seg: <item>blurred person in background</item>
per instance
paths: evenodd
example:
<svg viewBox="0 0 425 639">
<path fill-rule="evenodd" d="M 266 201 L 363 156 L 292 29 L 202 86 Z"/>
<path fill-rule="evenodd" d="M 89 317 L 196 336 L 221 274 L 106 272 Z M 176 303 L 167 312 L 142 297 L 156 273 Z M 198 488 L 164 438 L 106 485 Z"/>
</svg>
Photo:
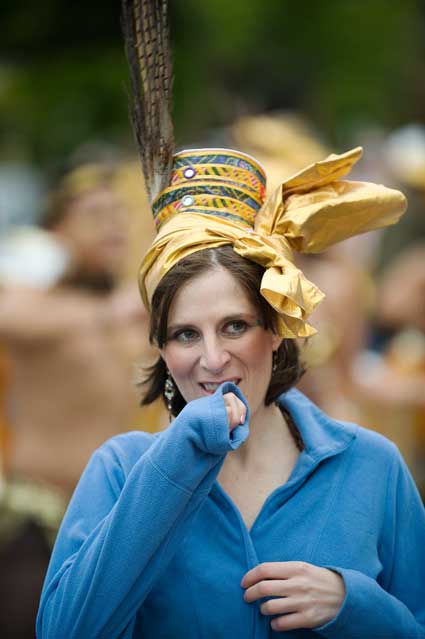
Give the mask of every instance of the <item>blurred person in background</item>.
<svg viewBox="0 0 425 639">
<path fill-rule="evenodd" d="M 312 321 L 318 333 L 300 344 L 304 359 L 307 365 L 307 371 L 300 383 L 299 388 L 304 392 L 324 410 L 335 418 L 350 421 L 360 421 L 358 401 L 353 392 L 352 385 L 352 370 L 353 364 L 366 342 L 372 290 L 372 282 L 369 274 L 361 263 L 354 264 L 344 253 L 344 246 L 350 241 L 345 241 L 338 247 L 333 247 L 321 255 L 301 256 L 298 263 L 310 279 L 317 281 L 326 296 L 326 302 L 313 313 Z"/>
<path fill-rule="evenodd" d="M 381 276 L 377 299 L 377 316 L 383 331 L 389 334 L 408 328 L 419 331 L 425 335 L 425 237 L 422 242 L 413 243 L 406 248 L 389 263 Z"/>
<path fill-rule="evenodd" d="M 384 231 L 378 257 L 378 264 L 380 272 L 402 252 L 402 251 L 419 242 L 425 242 L 425 126 L 417 124 L 408 124 L 397 129 L 390 133 L 384 142 L 383 153 L 386 160 L 387 169 L 390 173 L 389 177 L 400 184 L 406 192 L 409 200 L 409 215 L 405 216 L 396 232 L 388 230 Z"/>
<path fill-rule="evenodd" d="M 425 242 L 418 242 L 405 248 L 386 265 L 376 282 L 373 331 L 370 346 L 361 353 L 355 362 L 352 371 L 353 387 L 365 424 L 374 426 L 378 431 L 390 438 L 399 446 L 413 473 L 423 498 L 425 497 L 425 474 L 424 470 L 425 446 Z"/>
<path fill-rule="evenodd" d="M 425 498 L 425 473 L 424 469 L 425 447 L 425 206 L 425 127 L 417 124 L 410 124 L 393 131 L 385 140 L 383 149 L 389 170 L 409 196 L 409 214 L 404 217 L 395 231 L 385 230 L 377 253 L 373 313 L 368 342 L 354 364 L 352 371 L 353 387 L 361 413 L 360 419 L 397 443 L 410 466 L 423 498 Z"/>
<path fill-rule="evenodd" d="M 357 421 L 386 436 L 397 444 L 408 464 L 424 499 L 425 495 L 424 459 L 425 455 L 425 240 L 424 230 L 425 190 L 425 136 L 422 129 L 408 127 L 389 137 L 390 143 L 382 149 L 380 155 L 387 151 L 393 173 L 409 194 L 409 212 L 401 221 L 400 228 L 382 231 L 379 242 L 374 245 L 370 234 L 349 240 L 317 257 L 302 256 L 302 267 L 310 277 L 319 282 L 327 297 L 327 303 L 312 318 L 320 333 L 310 339 L 304 351 L 309 369 L 299 386 L 332 415 L 340 419 Z"/>
<path fill-rule="evenodd" d="M 30 273 L 27 286 L 4 281 L 0 286 L 0 340 L 3 350 L 3 401 L 6 407 L 7 428 L 3 424 L 3 478 L 0 516 L 0 635 L 6 637 L 32 637 L 38 598 L 50 553 L 50 548 L 68 500 L 81 473 L 94 449 L 111 436 L 136 425 L 134 419 L 138 409 L 138 398 L 132 382 L 134 364 L 140 359 L 146 365 L 149 355 L 146 326 L 147 319 L 136 286 L 124 283 L 122 274 L 127 267 L 129 244 L 128 212 L 114 185 L 115 171 L 111 168 L 99 165 L 86 165 L 67 175 L 50 198 L 41 224 L 66 257 L 63 262 L 64 268 L 54 285 L 44 288 L 32 287 Z"/>
<path fill-rule="evenodd" d="M 290 176 L 303 168 L 307 165 L 320 160 L 331 152 L 321 139 L 318 133 L 307 119 L 298 112 L 286 110 L 277 110 L 250 116 L 239 117 L 230 128 L 230 143 L 244 152 L 253 155 L 267 170 L 267 193 L 271 194 L 281 184 L 282 175 Z"/>
</svg>

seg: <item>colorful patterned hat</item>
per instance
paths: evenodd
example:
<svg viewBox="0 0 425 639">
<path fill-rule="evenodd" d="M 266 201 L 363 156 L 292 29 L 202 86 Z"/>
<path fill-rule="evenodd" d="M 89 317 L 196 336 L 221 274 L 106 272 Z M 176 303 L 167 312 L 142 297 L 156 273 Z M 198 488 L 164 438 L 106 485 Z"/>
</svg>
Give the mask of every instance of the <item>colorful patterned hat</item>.
<svg viewBox="0 0 425 639">
<path fill-rule="evenodd" d="M 204 215 L 212 215 L 253 227 L 256 215 L 264 203 L 266 188 L 266 176 L 263 168 L 253 157 L 237 151 L 226 149 L 194 149 L 175 153 L 171 177 L 171 185 L 163 190 L 152 204 L 153 215 L 158 229 L 176 214 L 185 213 L 200 213 Z"/>
</svg>

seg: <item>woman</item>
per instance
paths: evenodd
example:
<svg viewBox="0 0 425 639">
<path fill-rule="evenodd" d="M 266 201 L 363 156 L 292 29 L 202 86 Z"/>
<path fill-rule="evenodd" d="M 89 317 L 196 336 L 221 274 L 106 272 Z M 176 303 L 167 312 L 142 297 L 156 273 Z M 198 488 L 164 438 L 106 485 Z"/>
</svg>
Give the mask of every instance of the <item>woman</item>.
<svg viewBox="0 0 425 639">
<path fill-rule="evenodd" d="M 317 251 L 350 235 L 395 222 L 406 206 L 402 195 L 384 187 L 341 180 L 361 154 L 360 149 L 314 164 L 287 181 L 267 200 L 264 171 L 253 158 L 232 150 L 206 149 L 170 154 L 169 126 L 153 135 L 156 124 L 167 121 L 149 102 L 135 115 L 147 185 L 159 234 L 142 262 L 139 282 L 145 304 L 151 312 L 151 337 L 159 350 L 159 360 L 148 377 L 145 404 L 162 395 L 174 420 L 164 432 L 154 435 L 136 431 L 110 439 L 93 456 L 80 481 L 59 532 L 42 595 L 37 627 L 38 639 L 79 638 L 207 639 L 211 637 L 287 637 L 394 638 L 425 636 L 424 578 L 425 516 L 415 486 L 395 447 L 382 437 L 353 425 L 334 422 L 293 388 L 302 373 L 294 338 L 313 334 L 306 320 L 323 295 L 294 265 L 292 250 Z M 133 13 L 131 1 L 125 3 L 130 46 L 141 56 L 139 11 L 152 29 L 160 29 L 165 15 L 158 3 L 145 16 L 146 1 Z M 156 60 L 155 47 L 166 40 L 142 33 L 149 54 L 139 65 L 153 65 L 153 83 L 164 69 L 164 50 Z M 165 96 L 162 84 L 154 94 Z"/>
<path fill-rule="evenodd" d="M 425 525 L 424 511 L 409 473 L 394 446 L 380 436 L 353 425 L 334 422 L 295 390 L 289 390 L 302 374 L 294 341 L 279 337 L 279 316 L 259 291 L 266 268 L 237 254 L 231 245 L 197 250 L 176 263 L 158 283 L 152 296 L 151 337 L 158 344 L 161 357 L 151 374 L 146 402 L 165 392 L 170 410 L 176 417 L 168 429 L 157 435 L 135 432 L 113 438 L 95 453 L 80 482 L 58 536 L 41 601 L 38 637 L 75 637 L 269 637 L 286 630 L 288 636 L 365 637 L 425 637 L 424 579 Z"/>
</svg>

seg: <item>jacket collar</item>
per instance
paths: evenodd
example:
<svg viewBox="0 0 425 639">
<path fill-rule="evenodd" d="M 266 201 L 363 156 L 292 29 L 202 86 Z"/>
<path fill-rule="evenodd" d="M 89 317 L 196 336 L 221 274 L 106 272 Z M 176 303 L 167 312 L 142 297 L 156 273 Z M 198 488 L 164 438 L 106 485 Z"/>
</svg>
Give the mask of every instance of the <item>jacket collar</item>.
<svg viewBox="0 0 425 639">
<path fill-rule="evenodd" d="M 305 452 L 312 460 L 318 461 L 337 454 L 349 447 L 357 435 L 358 427 L 354 424 L 335 420 L 329 417 L 304 395 L 296 389 L 292 389 L 286 393 L 282 394 L 278 400 L 278 404 L 284 407 L 291 415 L 299 431 L 305 446 Z"/>
</svg>

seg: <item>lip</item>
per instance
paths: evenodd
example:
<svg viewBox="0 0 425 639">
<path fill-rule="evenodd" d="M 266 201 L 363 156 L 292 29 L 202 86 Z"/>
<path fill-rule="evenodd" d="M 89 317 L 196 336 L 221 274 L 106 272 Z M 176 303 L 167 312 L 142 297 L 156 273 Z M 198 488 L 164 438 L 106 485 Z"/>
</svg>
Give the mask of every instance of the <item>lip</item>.
<svg viewBox="0 0 425 639">
<path fill-rule="evenodd" d="M 202 385 L 205 384 L 215 384 L 220 385 L 226 382 L 232 382 L 236 384 L 240 384 L 241 378 L 235 377 L 233 378 L 229 378 L 221 380 L 203 380 L 199 382 L 198 383 Z"/>
<path fill-rule="evenodd" d="M 226 382 L 231 382 L 237 385 L 239 385 L 241 381 L 241 378 L 236 377 L 234 378 L 228 378 L 223 380 L 207 381 L 200 382 L 198 383 L 201 388 L 203 392 L 209 395 L 213 394 L 216 390 L 207 390 L 204 386 L 204 384 L 212 384 L 217 385 L 217 387 Z"/>
</svg>

